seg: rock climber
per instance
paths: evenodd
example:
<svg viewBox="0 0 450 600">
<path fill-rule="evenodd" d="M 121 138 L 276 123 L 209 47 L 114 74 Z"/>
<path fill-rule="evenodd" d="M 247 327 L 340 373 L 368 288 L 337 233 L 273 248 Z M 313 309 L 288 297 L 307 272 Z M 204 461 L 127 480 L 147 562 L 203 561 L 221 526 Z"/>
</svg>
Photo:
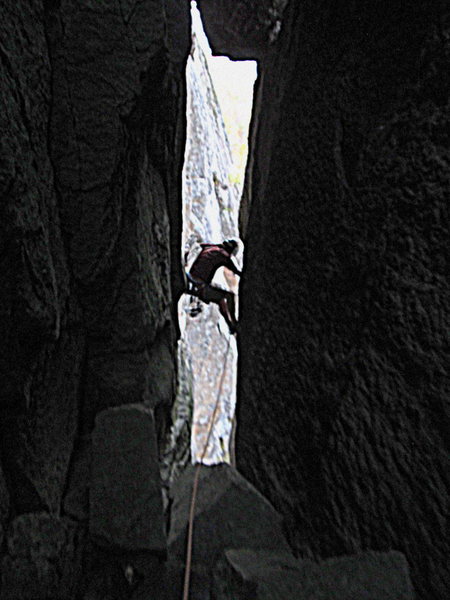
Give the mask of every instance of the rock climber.
<svg viewBox="0 0 450 600">
<path fill-rule="evenodd" d="M 201 244 L 201 251 L 193 263 L 187 275 L 190 286 L 189 293 L 208 304 L 212 302 L 218 305 L 220 312 L 228 325 L 231 335 L 237 331 L 237 322 L 235 314 L 235 304 L 234 293 L 211 283 L 217 269 L 221 267 L 225 267 L 237 275 L 241 275 L 241 272 L 230 258 L 237 253 L 238 248 L 238 244 L 236 240 L 230 239 L 218 244 Z"/>
</svg>

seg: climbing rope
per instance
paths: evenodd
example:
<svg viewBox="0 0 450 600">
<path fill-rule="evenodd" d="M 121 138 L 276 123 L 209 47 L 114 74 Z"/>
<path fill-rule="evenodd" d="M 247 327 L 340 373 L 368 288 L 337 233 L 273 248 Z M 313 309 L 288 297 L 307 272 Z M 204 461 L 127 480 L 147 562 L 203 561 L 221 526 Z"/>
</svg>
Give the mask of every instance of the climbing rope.
<svg viewBox="0 0 450 600">
<path fill-rule="evenodd" d="M 209 424 L 207 436 L 199 462 L 196 462 L 193 486 L 192 490 L 190 507 L 188 525 L 188 533 L 186 555 L 186 561 L 184 582 L 183 589 L 183 600 L 188 600 L 189 592 L 192 557 L 193 534 L 193 530 L 197 493 L 201 466 L 205 457 L 215 422 L 222 390 L 230 345 L 231 335 L 228 338 L 223 367 L 217 397 L 212 415 Z"/>
</svg>

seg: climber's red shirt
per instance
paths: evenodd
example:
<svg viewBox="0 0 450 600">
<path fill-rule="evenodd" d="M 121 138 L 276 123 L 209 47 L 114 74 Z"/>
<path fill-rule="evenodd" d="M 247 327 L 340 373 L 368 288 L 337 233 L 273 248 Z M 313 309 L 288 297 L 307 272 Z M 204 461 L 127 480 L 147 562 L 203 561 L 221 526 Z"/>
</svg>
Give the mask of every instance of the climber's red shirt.
<svg viewBox="0 0 450 600">
<path fill-rule="evenodd" d="M 190 274 L 194 280 L 210 283 L 217 269 L 223 266 L 229 269 L 234 273 L 238 275 L 241 274 L 231 259 L 231 255 L 220 245 L 206 244 L 201 244 L 202 250 L 194 262 L 190 270 Z"/>
</svg>

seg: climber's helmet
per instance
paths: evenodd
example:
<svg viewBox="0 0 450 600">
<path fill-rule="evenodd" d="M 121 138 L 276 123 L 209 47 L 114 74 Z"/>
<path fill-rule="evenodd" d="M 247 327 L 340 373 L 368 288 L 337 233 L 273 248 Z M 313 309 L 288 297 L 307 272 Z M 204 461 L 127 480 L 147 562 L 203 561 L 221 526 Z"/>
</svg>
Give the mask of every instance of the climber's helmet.
<svg viewBox="0 0 450 600">
<path fill-rule="evenodd" d="M 223 241 L 222 245 L 229 254 L 236 254 L 238 250 L 238 243 L 236 240 L 232 239 L 228 239 Z"/>
</svg>

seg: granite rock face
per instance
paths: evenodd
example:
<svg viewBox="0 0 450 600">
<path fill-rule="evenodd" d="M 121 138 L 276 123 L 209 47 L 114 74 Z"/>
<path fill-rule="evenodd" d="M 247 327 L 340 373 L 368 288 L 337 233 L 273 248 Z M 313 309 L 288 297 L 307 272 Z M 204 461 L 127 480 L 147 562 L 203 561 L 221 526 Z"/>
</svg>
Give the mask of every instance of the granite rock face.
<svg viewBox="0 0 450 600">
<path fill-rule="evenodd" d="M 2 134 L 0 144 L 0 237 L 2 285 L 0 291 L 0 427 L 1 439 L 0 518 L 6 532 L 11 518 L 25 513 L 59 515 L 62 507 L 85 528 L 90 436 L 97 413 L 114 406 L 139 403 L 155 410 L 155 431 L 160 441 L 168 427 L 175 386 L 176 300 L 183 287 L 180 265 L 181 245 L 181 176 L 185 131 L 185 64 L 190 46 L 189 11 L 184 0 L 145 0 L 141 2 L 90 0 L 4 1 L 0 8 L 0 126 Z M 6 588 L 10 596 L 21 597 L 10 579 Z M 51 589 L 42 583 L 41 596 Z M 4 560 L 16 561 L 10 553 Z"/>
<path fill-rule="evenodd" d="M 63 510 L 66 515 L 80 522 L 86 522 L 89 517 L 89 498 L 90 478 L 92 463 L 92 444 L 91 435 L 78 436 L 72 455 L 71 464 L 64 494 L 63 505 Z"/>
<path fill-rule="evenodd" d="M 449 474 L 448 431 L 450 293 L 448 279 L 449 99 L 448 6 L 440 2 L 320 2 L 289 2 L 279 36 L 261 62 L 246 189 L 247 200 L 240 218 L 247 254 L 241 286 L 241 323 L 238 395 L 237 463 L 244 476 L 256 485 L 285 517 L 292 547 L 304 556 L 323 557 L 366 550 L 396 549 L 406 554 L 419 598 L 444 600 L 449 590 L 447 534 Z"/>
<path fill-rule="evenodd" d="M 7 539 L 8 555 L 3 558 L 1 565 L 1 600 L 44 600 L 62 598 L 69 600 L 75 597 L 77 582 L 81 572 L 80 555 L 76 527 L 70 521 L 51 516 L 47 513 L 29 513 L 16 518 L 11 524 Z"/>
<path fill-rule="evenodd" d="M 397 552 L 381 553 L 370 552 L 357 555 L 331 559 L 317 563 L 306 560 L 295 560 L 292 556 L 245 549 L 226 551 L 224 558 L 215 568 L 214 586 L 212 596 L 214 600 L 319 600 L 413 600 L 414 596 L 408 572 L 408 566 L 403 555 Z"/>
<path fill-rule="evenodd" d="M 320 558 L 364 551 L 396 549 L 406 555 L 420 600 L 443 600 L 449 592 L 448 543 L 445 533 L 448 505 L 449 290 L 448 285 L 449 93 L 448 6 L 439 0 L 406 3 L 399 0 L 312 2 L 200 1 L 215 51 L 261 60 L 241 229 L 246 241 L 246 262 L 241 289 L 241 338 L 237 447 L 239 467 L 285 518 L 291 546 L 302 556 Z M 3 598 L 74 598 L 82 580 L 85 600 L 127 596 L 126 564 L 88 540 L 87 474 L 91 469 L 90 439 L 97 414 L 130 404 L 141 404 L 156 415 L 148 433 L 160 442 L 168 428 L 175 378 L 176 306 L 181 289 L 181 176 L 185 129 L 185 65 L 190 46 L 188 3 L 183 0 L 108 1 L 104 0 L 3 0 L 0 9 L 0 259 L 2 282 L 0 289 L 0 525 Z M 198 518 L 202 535 L 210 535 L 208 507 Z M 157 557 L 139 557 L 147 566 L 157 572 Z M 121 437 L 111 432 L 107 442 L 113 446 Z M 239 522 L 231 502 L 231 524 Z"/>
<path fill-rule="evenodd" d="M 2 526 L 6 523 L 8 519 L 9 509 L 10 504 L 8 487 L 4 477 L 3 472 L 0 465 L 0 533 L 2 530 Z M 0 540 L 1 545 L 1 539 Z M 0 537 L 1 538 L 1 533 Z"/>
<path fill-rule="evenodd" d="M 208 467 L 202 466 L 200 473 L 194 523 L 193 565 L 211 567 L 221 556 L 225 549 L 242 547 L 284 551 L 290 551 L 282 533 L 280 516 L 266 499 L 233 468 L 226 464 Z M 172 488 L 173 503 L 168 543 L 171 555 L 183 559 L 185 555 L 186 538 L 193 480 L 196 467 L 190 467 L 181 475 Z"/>
<path fill-rule="evenodd" d="M 76 325 L 79 316 L 74 302 L 70 299 L 70 275 L 61 230 L 54 176 L 48 138 L 52 70 L 48 54 L 44 12 L 41 2 L 8 2 L 1 6 L 1 36 L 2 40 L 0 97 L 1 159 L 0 167 L 1 213 L 1 261 L 2 283 L 0 294 L 0 409 L 2 413 L 2 468 L 7 471 L 12 500 L 19 511 L 32 511 L 44 508 L 55 510 L 60 501 L 77 424 L 77 397 L 85 343 Z"/>
<path fill-rule="evenodd" d="M 153 415 L 151 411 L 138 405 L 128 405 L 103 411 L 97 417 L 92 439 L 92 462 L 89 501 L 89 531 L 94 541 L 107 548 L 113 547 L 128 551 L 151 551 L 164 555 L 166 551 L 165 525 L 163 521 L 162 501 L 159 474 L 158 454 Z"/>
<path fill-rule="evenodd" d="M 277 37 L 280 29 L 284 10 L 289 0 L 260 0 L 256 2 L 252 0 L 196 0 L 204 19 L 206 32 L 212 49 L 215 54 L 226 55 L 233 59 L 259 59 L 263 57 L 268 47 Z"/>
</svg>

